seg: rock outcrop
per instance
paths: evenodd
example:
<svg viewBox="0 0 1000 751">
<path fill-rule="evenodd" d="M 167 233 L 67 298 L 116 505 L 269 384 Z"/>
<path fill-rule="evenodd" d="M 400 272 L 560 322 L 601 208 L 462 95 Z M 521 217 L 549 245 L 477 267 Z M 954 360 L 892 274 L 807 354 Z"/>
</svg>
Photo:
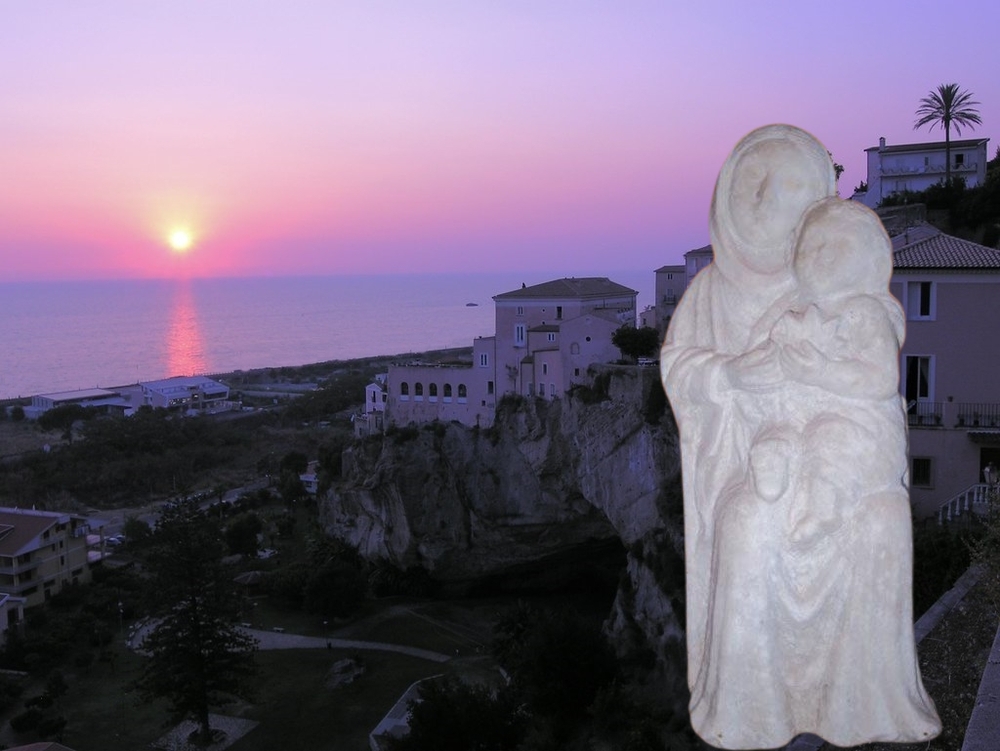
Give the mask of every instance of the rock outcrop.
<svg viewBox="0 0 1000 751">
<path fill-rule="evenodd" d="M 343 456 L 343 480 L 321 501 L 321 517 L 328 533 L 353 545 L 368 559 L 386 560 L 402 568 L 421 566 L 443 584 L 461 587 L 499 575 L 547 566 L 550 561 L 575 562 L 617 540 L 624 549 L 627 575 L 622 577 L 607 627 L 621 653 L 653 653 L 676 673 L 683 616 L 683 551 L 679 457 L 676 431 L 655 367 L 601 366 L 594 371 L 593 387 L 577 387 L 563 399 L 550 401 L 509 398 L 502 402 L 494 426 L 486 431 L 440 424 L 391 430 L 382 440 L 369 439 L 348 449 Z"/>
</svg>

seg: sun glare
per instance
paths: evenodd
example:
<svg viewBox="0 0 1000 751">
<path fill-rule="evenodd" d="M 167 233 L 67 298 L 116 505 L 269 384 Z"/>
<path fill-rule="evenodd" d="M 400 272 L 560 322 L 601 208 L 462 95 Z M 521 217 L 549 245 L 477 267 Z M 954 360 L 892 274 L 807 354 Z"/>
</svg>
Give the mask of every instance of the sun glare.
<svg viewBox="0 0 1000 751">
<path fill-rule="evenodd" d="M 184 230 L 175 230 L 169 236 L 168 241 L 171 248 L 178 253 L 182 253 L 186 251 L 191 247 L 192 239 L 190 233 Z"/>
</svg>

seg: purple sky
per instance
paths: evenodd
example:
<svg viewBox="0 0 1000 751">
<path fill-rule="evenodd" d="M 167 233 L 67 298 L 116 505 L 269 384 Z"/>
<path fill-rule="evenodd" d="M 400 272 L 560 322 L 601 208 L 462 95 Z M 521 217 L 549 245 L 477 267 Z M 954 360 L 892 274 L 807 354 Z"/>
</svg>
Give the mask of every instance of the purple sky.
<svg viewBox="0 0 1000 751">
<path fill-rule="evenodd" d="M 532 270 L 567 276 L 658 267 L 707 242 L 707 211 L 716 174 L 729 150 L 746 131 L 769 122 L 789 122 L 813 132 L 845 167 L 842 196 L 864 179 L 864 150 L 884 135 L 890 144 L 939 139 L 943 133 L 912 130 L 917 101 L 940 83 L 956 82 L 976 94 L 984 124 L 971 135 L 993 138 L 1000 115 L 999 5 L 989 2 L 840 2 L 506 1 L 219 1 L 93 2 L 10 2 L 0 8 L 0 280 L 152 276 Z M 190 253 L 172 254 L 165 238 L 179 227 L 194 235 Z"/>
</svg>

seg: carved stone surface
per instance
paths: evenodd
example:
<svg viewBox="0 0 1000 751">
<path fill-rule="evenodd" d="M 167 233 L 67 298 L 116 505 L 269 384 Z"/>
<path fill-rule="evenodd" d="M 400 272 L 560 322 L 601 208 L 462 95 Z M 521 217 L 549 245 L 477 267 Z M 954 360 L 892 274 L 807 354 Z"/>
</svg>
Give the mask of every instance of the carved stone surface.
<svg viewBox="0 0 1000 751">
<path fill-rule="evenodd" d="M 713 198 L 710 229 L 715 261 L 692 280 L 672 320 L 661 354 L 662 379 L 680 429 L 683 468 L 690 708 L 693 726 L 703 739 L 720 748 L 753 749 L 781 746 L 800 733 L 812 732 L 841 747 L 873 741 L 920 741 L 937 735 L 941 723 L 920 679 L 914 643 L 911 592 L 912 559 L 905 412 L 898 390 L 898 356 L 905 329 L 902 311 L 887 289 L 892 269 L 891 244 L 876 215 L 861 205 L 836 198 L 833 164 L 825 148 L 807 132 L 778 124 L 753 131 L 738 144 L 721 169 Z"/>
</svg>

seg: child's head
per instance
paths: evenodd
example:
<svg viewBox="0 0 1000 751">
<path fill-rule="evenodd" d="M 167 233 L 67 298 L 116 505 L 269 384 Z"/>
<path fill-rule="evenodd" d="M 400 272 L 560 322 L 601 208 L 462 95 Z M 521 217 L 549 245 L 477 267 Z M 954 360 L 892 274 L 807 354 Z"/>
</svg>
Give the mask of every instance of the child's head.
<svg viewBox="0 0 1000 751">
<path fill-rule="evenodd" d="M 812 301 L 819 298 L 886 293 L 892 272 L 892 253 L 891 244 L 876 214 L 861 204 L 833 197 L 817 202 L 806 211 L 799 226 L 794 262 L 794 268 L 802 296 Z"/>
</svg>

